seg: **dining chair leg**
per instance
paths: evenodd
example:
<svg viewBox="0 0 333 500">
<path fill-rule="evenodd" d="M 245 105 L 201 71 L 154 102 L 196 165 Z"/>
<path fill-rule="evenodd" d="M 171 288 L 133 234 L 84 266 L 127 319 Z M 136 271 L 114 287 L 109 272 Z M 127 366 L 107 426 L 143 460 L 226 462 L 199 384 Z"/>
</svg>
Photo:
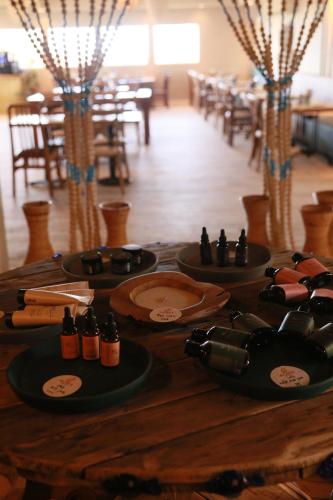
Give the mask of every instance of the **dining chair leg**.
<svg viewBox="0 0 333 500">
<path fill-rule="evenodd" d="M 16 180 L 15 176 L 16 172 L 15 166 L 12 171 L 12 190 L 13 198 L 16 198 Z"/>
<path fill-rule="evenodd" d="M 140 132 L 140 128 L 139 123 L 136 123 L 136 127 L 137 139 L 137 143 L 139 147 L 141 144 Z"/>
<path fill-rule="evenodd" d="M 62 178 L 61 167 L 60 159 L 58 158 L 55 160 L 56 164 L 56 168 L 58 179 L 60 183 L 61 187 L 63 185 L 64 179 Z"/>
<path fill-rule="evenodd" d="M 123 173 L 122 164 L 122 159 L 120 155 L 118 155 L 115 160 L 116 162 L 116 169 L 118 176 L 120 189 L 122 194 L 125 194 L 125 185 Z"/>
<path fill-rule="evenodd" d="M 45 170 L 46 178 L 48 185 L 50 197 L 53 198 L 53 187 L 51 175 L 51 171 L 49 162 L 46 162 L 45 165 Z"/>
<path fill-rule="evenodd" d="M 25 187 L 28 187 L 28 172 L 27 168 L 24 168 L 24 175 Z"/>
</svg>

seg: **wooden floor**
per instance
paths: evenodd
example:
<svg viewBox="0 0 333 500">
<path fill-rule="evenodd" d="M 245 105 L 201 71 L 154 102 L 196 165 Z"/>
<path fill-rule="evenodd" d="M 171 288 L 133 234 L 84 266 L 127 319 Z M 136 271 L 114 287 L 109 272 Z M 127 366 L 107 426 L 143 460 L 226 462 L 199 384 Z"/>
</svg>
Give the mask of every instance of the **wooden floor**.
<svg viewBox="0 0 333 500">
<path fill-rule="evenodd" d="M 206 122 L 194 109 L 187 107 L 172 107 L 168 109 L 158 108 L 152 112 L 152 130 L 151 145 L 138 147 L 134 130 L 128 130 L 129 138 L 128 150 L 133 182 L 127 187 L 124 199 L 131 201 L 132 209 L 128 225 L 129 240 L 141 243 L 156 241 L 185 240 L 198 240 L 202 226 L 206 225 L 212 239 L 217 237 L 220 228 L 224 227 L 229 238 L 236 238 L 245 223 L 243 210 L 238 200 L 241 195 L 262 193 L 262 176 L 247 166 L 250 144 L 244 138 L 236 138 L 234 149 L 228 146 L 212 122 Z M 14 201 L 11 194 L 11 173 L 9 136 L 5 116 L 0 121 L 0 176 L 11 268 L 22 264 L 27 246 L 28 235 L 21 207 L 22 203 L 28 200 L 48 199 L 46 186 L 34 186 L 25 191 L 22 172 L 17 173 L 18 196 Z M 333 185 L 333 169 L 320 158 L 299 156 L 294 163 L 294 219 L 295 233 L 298 246 L 302 246 L 304 236 L 299 211 L 302 204 L 311 203 L 311 194 L 313 190 L 326 189 Z M 50 232 L 53 245 L 56 251 L 67 251 L 68 229 L 67 196 L 66 190 L 56 190 L 50 225 Z M 122 199 L 119 188 L 99 186 L 99 201 Z M 34 180 L 43 174 L 31 171 L 30 179 Z"/>
</svg>

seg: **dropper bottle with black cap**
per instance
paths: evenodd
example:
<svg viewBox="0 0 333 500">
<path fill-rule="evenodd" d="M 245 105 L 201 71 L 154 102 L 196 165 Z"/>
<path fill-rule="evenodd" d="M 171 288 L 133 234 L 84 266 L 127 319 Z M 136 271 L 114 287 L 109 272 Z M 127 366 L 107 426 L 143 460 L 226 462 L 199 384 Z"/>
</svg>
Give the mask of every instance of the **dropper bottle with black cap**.
<svg viewBox="0 0 333 500">
<path fill-rule="evenodd" d="M 221 229 L 219 239 L 216 245 L 217 259 L 217 265 L 220 266 L 225 267 L 229 265 L 229 244 L 228 244 L 224 229 Z"/>
<path fill-rule="evenodd" d="M 254 335 L 249 332 L 242 331 L 224 327 L 220 326 L 214 326 L 207 330 L 197 328 L 193 329 L 191 335 L 190 340 L 194 341 L 198 343 L 203 343 L 209 340 L 215 342 L 220 342 L 225 344 L 234 346 L 239 348 L 248 350 L 251 346 L 254 339 Z"/>
<path fill-rule="evenodd" d="M 248 262 L 248 248 L 246 236 L 245 229 L 242 229 L 239 238 L 238 242 L 236 243 L 235 250 L 235 266 L 240 266 L 238 267 L 246 266 Z"/>
<path fill-rule="evenodd" d="M 211 368 L 221 371 L 237 375 L 242 375 L 249 365 L 249 354 L 246 350 L 222 343 L 207 341 L 202 344 L 195 342 L 188 338 L 185 343 L 185 353 L 192 357 L 198 357 L 203 364 Z"/>
<path fill-rule="evenodd" d="M 305 339 L 310 336 L 313 332 L 315 327 L 314 318 L 310 312 L 308 304 L 300 305 L 297 310 L 289 311 L 285 316 L 278 330 L 278 334 L 299 339 Z"/>
<path fill-rule="evenodd" d="M 82 355 L 83 359 L 88 360 L 95 360 L 99 359 L 100 355 L 100 333 L 97 324 L 96 316 L 94 314 L 94 309 L 90 306 L 86 315 L 85 320 L 84 328 L 81 334 L 82 336 Z"/>
<path fill-rule="evenodd" d="M 200 248 L 201 265 L 211 265 L 213 261 L 212 262 L 212 257 L 211 246 L 209 240 L 209 238 L 206 227 L 203 227 L 202 230 Z"/>
<path fill-rule="evenodd" d="M 292 259 L 295 264 L 295 269 L 298 271 L 310 276 L 311 278 L 311 288 L 319 288 L 325 286 L 333 281 L 333 276 L 331 272 L 320 261 L 314 257 L 304 257 L 301 253 L 297 252 L 292 255 Z"/>
<path fill-rule="evenodd" d="M 254 341 L 257 346 L 267 345 L 270 341 L 275 334 L 276 336 L 276 331 L 271 325 L 267 323 L 259 317 L 251 313 L 243 313 L 239 311 L 234 311 L 230 314 L 230 318 L 233 328 L 244 331 L 252 333 L 254 336 Z"/>
<path fill-rule="evenodd" d="M 80 354 L 79 335 L 74 323 L 74 319 L 71 313 L 70 308 L 66 306 L 64 310 L 63 325 L 62 330 L 60 334 L 60 341 L 62 358 L 70 360 L 79 358 Z"/>
<path fill-rule="evenodd" d="M 109 311 L 106 323 L 104 325 L 103 330 L 101 336 L 101 365 L 108 367 L 114 367 L 119 365 L 120 353 L 120 340 L 119 338 L 118 329 L 113 313 Z"/>
</svg>

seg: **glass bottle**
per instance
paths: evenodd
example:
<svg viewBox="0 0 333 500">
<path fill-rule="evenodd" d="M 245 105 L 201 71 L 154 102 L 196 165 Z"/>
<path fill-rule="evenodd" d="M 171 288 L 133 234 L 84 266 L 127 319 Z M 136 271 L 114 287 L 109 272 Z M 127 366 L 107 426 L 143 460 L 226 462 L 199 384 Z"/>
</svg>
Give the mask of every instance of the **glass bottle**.
<svg viewBox="0 0 333 500">
<path fill-rule="evenodd" d="M 310 314 L 308 306 L 301 305 L 297 310 L 289 311 L 285 316 L 278 330 L 278 334 L 283 335 L 290 336 L 298 338 L 306 338 L 313 333 L 315 327 L 314 320 L 312 314 Z"/>
<path fill-rule="evenodd" d="M 301 253 L 297 252 L 293 254 L 292 259 L 295 264 L 295 269 L 300 272 L 307 274 L 311 277 L 311 288 L 317 288 L 322 287 L 332 281 L 332 273 L 319 261 L 314 257 L 304 257 Z"/>
<path fill-rule="evenodd" d="M 242 267 L 247 265 L 248 261 L 248 248 L 246 236 L 245 229 L 242 229 L 239 238 L 238 242 L 236 243 L 235 250 L 235 266 L 237 266 Z"/>
<path fill-rule="evenodd" d="M 228 244 L 224 229 L 221 229 L 219 239 L 216 245 L 217 261 L 217 265 L 223 267 L 228 266 L 230 262 L 229 257 L 229 244 Z"/>
<path fill-rule="evenodd" d="M 276 335 L 276 331 L 271 325 L 267 323 L 259 317 L 251 313 L 243 313 L 239 311 L 233 311 L 230 315 L 230 319 L 232 323 L 233 328 L 245 331 L 250 332 L 255 335 L 255 342 L 257 346 L 267 345 L 272 338 L 272 336 Z"/>
<path fill-rule="evenodd" d="M 82 334 L 82 355 L 83 359 L 88 360 L 95 360 L 99 359 L 100 355 L 100 333 L 97 324 L 96 315 L 95 317 L 93 307 L 89 307 L 85 320 L 85 324 L 83 328 Z"/>
<path fill-rule="evenodd" d="M 322 314 L 333 314 L 333 290 L 328 289 L 324 288 L 320 288 L 313 291 L 311 295 L 309 303 L 310 309 L 317 313 Z"/>
<path fill-rule="evenodd" d="M 74 323 L 74 319 L 71 314 L 70 308 L 66 306 L 64 310 L 63 326 L 62 330 L 60 334 L 61 354 L 63 359 L 75 359 L 79 358 L 80 354 L 79 335 Z"/>
<path fill-rule="evenodd" d="M 112 311 L 108 315 L 107 321 L 104 326 L 103 331 L 101 335 L 101 364 L 106 367 L 114 367 L 119 365 L 120 359 L 120 341 L 117 326 Z"/>
<path fill-rule="evenodd" d="M 247 350 L 250 346 L 252 340 L 253 342 L 253 334 L 247 332 L 219 326 L 213 326 L 207 330 L 199 329 L 193 329 L 190 339 L 194 341 L 199 343 L 203 343 L 208 340 L 215 342 L 219 342 L 230 345 Z"/>
<path fill-rule="evenodd" d="M 286 267 L 278 268 L 271 267 L 267 267 L 265 271 L 265 276 L 273 279 L 274 284 L 283 284 L 300 283 L 305 285 L 309 283 L 311 279 L 311 277 L 304 274 L 295 270 L 296 269 L 291 269 Z"/>
<path fill-rule="evenodd" d="M 309 299 L 310 292 L 306 286 L 300 283 L 286 283 L 288 284 L 273 285 L 269 285 L 265 288 L 259 292 L 259 299 L 284 305 L 290 303 L 299 303 Z"/>
<path fill-rule="evenodd" d="M 211 246 L 209 240 L 209 238 L 206 227 L 203 227 L 202 230 L 200 248 L 200 252 L 201 264 L 204 265 L 208 265 L 212 264 L 212 257 Z"/>
</svg>

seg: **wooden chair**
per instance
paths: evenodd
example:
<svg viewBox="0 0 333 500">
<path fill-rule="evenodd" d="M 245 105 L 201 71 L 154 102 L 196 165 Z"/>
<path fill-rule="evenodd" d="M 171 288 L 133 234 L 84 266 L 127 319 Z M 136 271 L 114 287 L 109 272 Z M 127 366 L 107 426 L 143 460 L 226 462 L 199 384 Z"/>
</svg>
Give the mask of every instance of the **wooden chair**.
<svg viewBox="0 0 333 500">
<path fill-rule="evenodd" d="M 234 137 L 235 133 L 245 132 L 247 136 L 250 134 L 252 127 L 252 117 L 251 112 L 249 106 L 245 105 L 238 94 L 231 90 L 228 93 L 226 97 L 223 128 L 224 132 L 227 136 L 228 144 L 233 147 Z"/>
<path fill-rule="evenodd" d="M 154 101 L 156 101 L 156 98 L 161 98 L 163 102 L 163 104 L 167 107 L 169 107 L 169 90 L 170 76 L 169 74 L 165 74 L 163 80 L 162 85 L 159 89 L 154 87 L 153 93 Z"/>
<path fill-rule="evenodd" d="M 249 99 L 250 107 L 252 115 L 252 145 L 251 152 L 249 160 L 249 166 L 256 158 L 256 170 L 260 171 L 261 167 L 263 146 L 264 123 L 263 110 L 263 99 L 258 99 L 254 96 Z"/>
<path fill-rule="evenodd" d="M 41 124 L 40 113 L 40 105 L 33 103 L 10 105 L 8 111 L 8 115 L 11 143 L 13 176 L 12 181 L 13 196 L 16 197 L 16 182 L 15 175 L 18 170 L 24 169 L 25 185 L 28 186 L 28 169 L 44 169 L 46 178 L 48 185 L 50 196 L 53 197 L 53 186 L 51 176 L 52 168 L 56 169 L 59 182 L 62 184 L 63 180 L 61 174 L 61 163 L 58 146 L 49 145 L 48 140 L 47 128 Z"/>
</svg>

